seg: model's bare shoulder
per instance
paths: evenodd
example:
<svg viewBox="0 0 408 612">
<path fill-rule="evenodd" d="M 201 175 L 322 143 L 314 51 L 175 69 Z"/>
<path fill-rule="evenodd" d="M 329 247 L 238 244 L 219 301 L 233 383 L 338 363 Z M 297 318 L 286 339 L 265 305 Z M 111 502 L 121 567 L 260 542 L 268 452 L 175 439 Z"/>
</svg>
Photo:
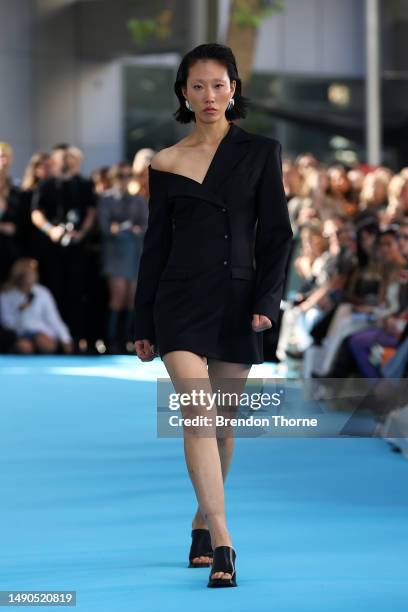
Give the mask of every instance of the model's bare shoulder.
<svg viewBox="0 0 408 612">
<path fill-rule="evenodd" d="M 191 147 L 188 136 L 171 146 L 161 150 L 151 159 L 151 167 L 157 170 L 169 172 L 175 172 L 180 163 L 186 155 L 188 155 Z"/>
<path fill-rule="evenodd" d="M 150 164 L 153 169 L 163 171 L 171 171 L 174 164 L 175 156 L 174 145 L 169 147 L 168 147 L 161 150 L 153 157 Z"/>
<path fill-rule="evenodd" d="M 190 155 L 191 147 L 192 147 L 189 134 L 170 147 L 167 147 L 158 152 L 152 159 L 150 165 L 155 170 L 160 170 L 164 172 L 176 172 L 182 162 Z"/>
</svg>

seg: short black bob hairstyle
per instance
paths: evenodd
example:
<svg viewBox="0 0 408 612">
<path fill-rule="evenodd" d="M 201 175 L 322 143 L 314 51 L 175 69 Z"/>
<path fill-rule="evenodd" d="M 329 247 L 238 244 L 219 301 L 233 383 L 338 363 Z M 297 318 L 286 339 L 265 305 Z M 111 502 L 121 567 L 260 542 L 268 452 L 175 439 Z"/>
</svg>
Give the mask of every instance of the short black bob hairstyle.
<svg viewBox="0 0 408 612">
<path fill-rule="evenodd" d="M 188 123 L 195 120 L 195 115 L 193 111 L 188 110 L 185 104 L 185 98 L 182 92 L 182 87 L 186 87 L 189 68 L 198 60 L 207 59 L 213 59 L 223 64 L 227 69 L 230 81 L 236 80 L 236 86 L 234 96 L 234 106 L 231 111 L 226 110 L 225 115 L 228 120 L 240 119 L 246 116 L 250 101 L 241 95 L 242 85 L 238 72 L 234 55 L 231 49 L 227 46 L 215 43 L 210 43 L 197 46 L 186 54 L 183 58 L 178 69 L 174 86 L 174 90 L 180 104 L 179 108 L 174 114 L 175 119 L 181 123 Z"/>
</svg>

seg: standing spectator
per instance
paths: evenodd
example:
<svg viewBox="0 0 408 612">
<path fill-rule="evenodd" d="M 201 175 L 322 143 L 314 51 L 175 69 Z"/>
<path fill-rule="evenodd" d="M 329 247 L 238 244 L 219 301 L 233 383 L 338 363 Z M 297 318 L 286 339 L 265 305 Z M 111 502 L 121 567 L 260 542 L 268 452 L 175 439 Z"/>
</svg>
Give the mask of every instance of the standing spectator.
<svg viewBox="0 0 408 612">
<path fill-rule="evenodd" d="M 112 353 L 122 349 L 122 345 L 131 340 L 133 325 L 133 307 L 143 236 L 147 226 L 148 208 L 146 197 L 139 195 L 129 195 L 128 186 L 132 176 L 131 168 L 126 164 L 122 163 L 113 167 L 109 175 L 113 187 L 100 197 L 98 209 L 98 217 L 102 240 L 102 273 L 107 279 L 109 291 L 109 302 L 105 335 L 108 348 Z M 119 322 L 121 311 L 124 319 L 122 329 L 118 336 Z"/>
<path fill-rule="evenodd" d="M 53 298 L 49 290 L 38 283 L 38 265 L 36 260 L 28 258 L 22 258 L 13 263 L 8 280 L 0 294 L 0 324 L 4 329 L 15 333 L 15 341 L 12 349 L 18 353 L 29 354 L 36 352 L 43 353 L 55 353 L 59 347 L 66 353 L 72 353 L 72 340 L 69 330 L 61 318 Z"/>
<path fill-rule="evenodd" d="M 103 166 L 93 171 L 91 175 L 91 180 L 93 181 L 96 194 L 101 195 L 111 187 L 111 184 L 109 178 L 109 170 L 110 170 L 109 166 Z"/>
<path fill-rule="evenodd" d="M 0 144 L 0 171 L 4 173 L 5 176 L 9 178 L 10 184 L 13 184 L 12 178 L 11 180 L 10 174 L 13 158 L 13 151 L 11 145 L 3 141 Z"/>
<path fill-rule="evenodd" d="M 33 154 L 26 168 L 21 185 L 20 200 L 20 208 L 21 220 L 20 237 L 21 251 L 22 255 L 33 256 L 37 256 L 37 242 L 42 240 L 42 235 L 37 227 L 33 225 L 31 218 L 31 206 L 34 193 L 41 181 L 46 180 L 51 177 L 52 167 L 51 169 L 50 154 L 43 152 L 38 152 Z"/>
<path fill-rule="evenodd" d="M 96 211 L 96 197 L 92 181 L 83 177 L 79 173 L 81 155 L 76 148 L 62 145 L 53 151 L 51 158 L 54 176 L 44 181 L 40 184 L 33 197 L 31 218 L 33 222 L 43 233 L 39 251 L 40 273 L 43 281 L 53 293 L 63 317 L 71 329 L 76 345 L 83 336 L 85 331 L 82 324 L 85 305 L 84 241 L 94 222 Z"/>
<path fill-rule="evenodd" d="M 149 176 L 148 167 L 152 158 L 155 154 L 155 150 L 148 148 L 141 148 L 136 154 L 133 161 L 133 179 L 129 185 L 129 192 L 133 195 L 139 194 L 147 198 L 149 197 Z"/>
<path fill-rule="evenodd" d="M 19 191 L 17 187 L 13 184 L 9 175 L 12 159 L 12 148 L 6 143 L 2 142 L 0 145 L 0 283 L 6 279 L 11 264 L 16 260 L 19 255 L 18 240 L 18 234 L 20 222 Z"/>
</svg>

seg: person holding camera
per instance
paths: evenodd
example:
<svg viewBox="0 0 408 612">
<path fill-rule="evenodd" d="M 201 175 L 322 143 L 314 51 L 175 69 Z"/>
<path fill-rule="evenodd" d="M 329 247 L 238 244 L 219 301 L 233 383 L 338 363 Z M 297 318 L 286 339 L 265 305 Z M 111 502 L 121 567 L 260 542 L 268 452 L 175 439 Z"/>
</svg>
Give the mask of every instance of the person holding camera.
<svg viewBox="0 0 408 612">
<path fill-rule="evenodd" d="M 60 145 L 54 149 L 51 157 L 53 176 L 40 183 L 33 197 L 31 208 L 31 218 L 33 223 L 43 233 L 37 245 L 37 254 L 39 261 L 42 282 L 52 291 L 63 317 L 71 329 L 76 345 L 84 335 L 82 324 L 85 305 L 85 281 L 86 267 L 84 263 L 84 239 L 93 225 L 96 213 L 96 197 L 92 181 L 81 176 L 79 172 L 82 155 L 77 148 L 66 145 Z"/>
</svg>

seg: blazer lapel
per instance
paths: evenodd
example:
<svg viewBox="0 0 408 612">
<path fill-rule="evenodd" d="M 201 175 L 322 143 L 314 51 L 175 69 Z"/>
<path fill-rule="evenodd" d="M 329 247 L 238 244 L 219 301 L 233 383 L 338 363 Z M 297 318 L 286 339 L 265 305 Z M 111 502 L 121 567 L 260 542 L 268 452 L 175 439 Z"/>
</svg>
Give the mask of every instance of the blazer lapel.
<svg viewBox="0 0 408 612">
<path fill-rule="evenodd" d="M 246 155 L 248 150 L 249 144 L 251 139 L 251 135 L 235 124 L 231 124 L 230 130 L 224 139 L 220 144 L 217 150 L 202 186 L 214 193 L 218 192 L 221 185 L 229 179 L 230 179 L 236 167 Z"/>
<path fill-rule="evenodd" d="M 173 181 L 169 181 L 168 192 L 171 198 L 179 196 L 188 196 L 203 199 L 221 208 L 229 208 L 229 204 L 222 196 L 220 192 L 220 188 L 224 183 L 233 178 L 233 174 L 236 167 L 246 155 L 248 150 L 252 135 L 233 123 L 232 123 L 230 129 L 226 136 L 220 143 L 211 163 L 203 182 L 203 184 L 184 176 L 170 173 Z"/>
<path fill-rule="evenodd" d="M 171 199 L 177 197 L 183 197 L 187 196 L 203 200 L 203 199 L 219 207 L 224 207 L 225 204 L 222 198 L 207 187 L 205 183 L 201 184 L 194 180 L 183 176 L 172 175 L 173 180 L 168 183 L 168 194 Z"/>
</svg>

